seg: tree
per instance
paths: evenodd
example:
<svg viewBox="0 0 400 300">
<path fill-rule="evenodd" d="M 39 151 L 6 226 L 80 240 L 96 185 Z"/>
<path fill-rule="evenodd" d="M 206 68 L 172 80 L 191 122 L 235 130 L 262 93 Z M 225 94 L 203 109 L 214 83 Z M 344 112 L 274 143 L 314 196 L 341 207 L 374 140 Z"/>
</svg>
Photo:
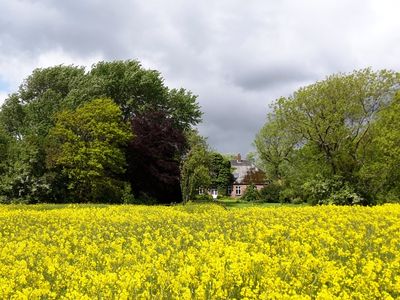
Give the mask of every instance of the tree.
<svg viewBox="0 0 400 300">
<path fill-rule="evenodd" d="M 17 140 L 21 140 L 24 135 L 26 130 L 25 127 L 25 112 L 20 100 L 17 94 L 11 94 L 5 101 L 1 107 L 0 114 L 0 122 L 1 126 L 6 133 Z"/>
<path fill-rule="evenodd" d="M 279 99 L 276 104 L 275 111 L 278 119 L 285 124 L 285 128 L 291 135 L 299 137 L 297 144 L 311 143 L 317 146 L 320 153 L 324 155 L 326 162 L 330 167 L 333 174 L 343 175 L 347 178 L 351 177 L 362 159 L 362 148 L 368 132 L 377 112 L 388 104 L 395 90 L 398 80 L 395 73 L 387 71 L 374 72 L 369 69 L 365 69 L 349 74 L 341 74 L 333 75 L 322 81 L 298 90 L 292 97 Z"/>
<path fill-rule="evenodd" d="M 199 192 L 200 187 L 201 188 L 206 190 L 210 188 L 217 188 L 219 193 L 223 195 L 227 193 L 227 188 L 232 182 L 233 178 L 232 178 L 230 162 L 228 158 L 215 151 L 211 151 L 206 139 L 199 135 L 197 131 L 192 131 L 188 133 L 189 149 L 183 161 L 181 169 L 181 185 L 184 202 L 190 199 L 195 199 Z"/>
<path fill-rule="evenodd" d="M 217 188 L 219 194 L 226 195 L 227 191 L 227 187 L 231 185 L 233 180 L 232 176 L 231 169 L 230 161 L 226 158 L 224 158 L 220 153 L 214 152 L 209 153 L 210 158 L 210 162 L 209 171 L 211 179 L 211 186 Z"/>
<path fill-rule="evenodd" d="M 136 135 L 130 142 L 127 148 L 127 158 L 128 164 L 127 175 L 137 198 L 149 197 L 155 199 L 159 203 L 182 202 L 182 197 L 180 183 L 180 168 L 181 158 L 187 146 L 186 138 L 180 129 L 174 127 L 174 120 L 168 117 L 166 113 L 159 111 L 154 111 L 133 117 L 132 124 L 132 130 Z"/>
<path fill-rule="evenodd" d="M 400 164 L 400 92 L 398 92 L 393 99 L 390 105 L 380 112 L 376 120 L 372 126 L 370 138 L 371 138 L 370 146 L 366 151 L 366 159 L 359 173 L 362 180 L 363 188 L 375 197 L 381 202 L 386 201 L 397 201 L 400 197 L 400 172 L 398 167 Z"/>
<path fill-rule="evenodd" d="M 9 145 L 11 140 L 10 138 L 2 127 L 0 125 L 0 174 L 2 174 L 3 169 L 3 165 L 7 159 Z"/>
<path fill-rule="evenodd" d="M 295 146 L 298 141 L 297 137 L 290 134 L 284 130 L 282 122 L 280 122 L 271 114 L 270 114 L 267 122 L 261 129 L 256 136 L 254 143 L 259 156 L 271 178 L 275 180 L 281 180 L 283 175 L 282 169 L 284 164 L 290 162 L 290 158 Z"/>
<path fill-rule="evenodd" d="M 113 99 L 121 109 L 124 120 L 132 122 L 135 132 L 135 138 L 128 149 L 129 176 L 135 196 L 154 198 L 160 202 L 168 202 L 180 200 L 181 196 L 177 182 L 177 171 L 182 159 L 183 150 L 181 149 L 187 142 L 182 140 L 184 133 L 201 120 L 201 113 L 196 96 L 184 89 L 170 89 L 164 85 L 164 81 L 159 72 L 145 69 L 137 61 L 130 60 L 126 61 L 102 62 L 96 64 L 76 89 L 69 94 L 66 100 L 70 107 L 75 107 L 95 97 L 105 97 Z M 149 133 L 142 129 L 141 124 L 149 129 Z M 159 135 L 163 132 L 168 132 L 171 136 Z M 159 153 L 155 150 L 163 148 Z"/>
<path fill-rule="evenodd" d="M 48 145 L 47 160 L 49 168 L 61 168 L 61 172 L 68 177 L 68 188 L 79 201 L 103 201 L 118 202 L 121 196 L 123 183 L 119 178 L 125 171 L 125 157 L 122 148 L 133 137 L 126 123 L 122 122 L 122 113 L 118 106 L 110 99 L 95 99 L 85 104 L 74 111 L 67 110 L 57 114 L 55 127 L 51 129 L 48 139 Z"/>
<path fill-rule="evenodd" d="M 73 66 L 60 66 L 42 69 L 35 69 L 31 75 L 26 78 L 19 88 L 18 92 L 11 94 L 2 106 L 0 112 L 0 125 L 11 138 L 9 154 L 5 163 L 5 172 L 0 180 L 2 193 L 6 195 L 8 201 L 15 199 L 21 199 L 27 202 L 48 201 L 54 201 L 57 188 L 56 184 L 55 175 L 47 170 L 45 164 L 45 139 L 50 128 L 54 126 L 53 115 L 63 109 L 63 100 L 84 74 L 84 69 Z"/>
<path fill-rule="evenodd" d="M 348 74 L 338 74 L 330 76 L 324 80 L 300 89 L 288 98 L 280 98 L 275 102 L 271 116 L 264 127 L 259 133 L 255 142 L 258 151 L 265 164 L 271 166 L 272 173 L 285 179 L 296 178 L 298 186 L 309 180 L 309 176 L 301 176 L 305 173 L 315 176 L 319 175 L 329 178 L 335 176 L 339 176 L 352 187 L 360 186 L 360 178 L 358 173 L 365 162 L 367 150 L 371 142 L 371 127 L 378 113 L 390 104 L 392 97 L 399 85 L 399 77 L 396 73 L 386 70 L 375 72 L 369 69 L 365 69 Z M 357 192 L 364 193 L 360 188 Z"/>
<path fill-rule="evenodd" d="M 40 170 L 40 174 L 35 171 L 35 182 L 45 178 L 46 184 L 51 186 L 50 191 L 55 193 L 46 197 L 52 201 L 58 197 L 64 197 L 65 177 L 53 167 L 50 169 L 46 167 L 46 143 L 48 134 L 55 125 L 56 115 L 65 110 L 70 112 L 80 108 L 94 99 L 110 98 L 115 102 L 121 111 L 122 118 L 126 122 L 135 122 L 138 118 L 143 119 L 145 115 L 157 112 L 164 114 L 169 123 L 182 135 L 201 120 L 202 114 L 195 95 L 184 89 L 170 89 L 165 85 L 160 73 L 154 70 L 144 69 L 138 61 L 132 60 L 125 61 L 101 62 L 94 65 L 87 73 L 83 67 L 61 65 L 42 69 L 36 69 L 23 82 L 17 92 L 10 95 L 2 106 L 0 112 L 0 124 L 13 141 L 14 147 L 19 148 L 28 147 L 36 150 L 30 152 L 35 158 L 25 160 L 13 156 L 14 161 L 7 161 L 9 178 L 18 178 L 17 174 L 12 175 L 13 165 L 19 161 L 25 161 L 24 165 L 26 170 Z M 174 160 L 180 162 L 182 157 L 174 157 Z M 130 165 L 141 162 L 129 160 Z M 156 119 L 147 118 L 157 123 Z M 21 151 L 15 151 L 23 156 Z M 170 157 L 164 157 L 165 162 Z M 10 183 L 15 181 L 5 180 Z M 148 172 L 143 168 L 142 172 Z"/>
<path fill-rule="evenodd" d="M 189 142 L 189 150 L 183 160 L 181 168 L 181 186 L 183 199 L 184 203 L 193 198 L 198 194 L 199 188 L 203 188 L 207 189 L 211 186 L 210 165 L 209 147 L 205 139 L 199 135 L 197 131 L 190 131 L 187 138 Z"/>
<path fill-rule="evenodd" d="M 261 199 L 261 196 L 255 185 L 252 182 L 246 189 L 242 197 L 240 198 L 244 201 L 257 201 Z"/>
<path fill-rule="evenodd" d="M 124 119 L 128 120 L 137 115 L 142 115 L 147 112 L 156 111 L 163 111 L 173 120 L 175 125 L 183 130 L 195 125 L 200 122 L 202 113 L 194 95 L 184 89 L 170 89 L 164 85 L 164 81 L 161 75 L 158 71 L 144 69 L 138 61 L 134 60 L 101 62 L 94 65 L 88 74 L 81 80 L 76 88 L 70 92 L 66 98 L 69 107 L 77 107 L 83 103 L 95 98 L 109 98 L 115 101 L 120 108 L 122 112 Z"/>
<path fill-rule="evenodd" d="M 43 174 L 43 167 L 44 153 L 41 147 L 38 146 L 39 142 L 35 137 L 28 137 L 22 140 L 14 140 L 8 137 L 4 155 L 5 159 L 2 163 L 2 170 L 0 180 L 0 195 L 4 196 L 3 202 L 20 201 L 28 203 L 37 203 L 39 198 L 43 201 L 49 200 L 50 186 L 47 178 Z"/>
<path fill-rule="evenodd" d="M 32 74 L 25 79 L 19 88 L 18 92 L 11 95 L 5 102 L 1 110 L 1 120 L 11 134 L 20 139 L 26 135 L 33 134 L 41 136 L 45 136 L 50 128 L 54 125 L 53 118 L 53 114 L 63 109 L 63 102 L 65 98 L 84 76 L 84 69 L 76 66 L 66 66 L 61 65 L 42 69 L 35 69 Z"/>
</svg>

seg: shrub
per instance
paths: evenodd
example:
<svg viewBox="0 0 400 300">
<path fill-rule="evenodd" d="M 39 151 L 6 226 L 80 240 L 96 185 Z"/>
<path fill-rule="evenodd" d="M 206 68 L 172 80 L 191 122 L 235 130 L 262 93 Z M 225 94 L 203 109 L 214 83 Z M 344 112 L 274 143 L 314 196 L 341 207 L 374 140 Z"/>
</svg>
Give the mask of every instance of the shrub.
<svg viewBox="0 0 400 300">
<path fill-rule="evenodd" d="M 241 199 L 245 201 L 259 201 L 261 198 L 260 194 L 255 185 L 254 184 L 250 184 L 246 189 Z"/>
<path fill-rule="evenodd" d="M 264 187 L 259 191 L 261 200 L 268 203 L 275 203 L 280 202 L 280 193 L 282 190 L 282 186 L 279 184 L 275 182 L 273 182 Z"/>
<path fill-rule="evenodd" d="M 281 203 L 290 203 L 295 199 L 299 198 L 298 193 L 299 192 L 292 188 L 287 187 L 289 188 L 284 188 L 280 191 L 279 198 L 279 199 Z"/>
<path fill-rule="evenodd" d="M 304 184 L 303 189 L 308 199 L 309 203 L 313 205 L 320 204 L 350 205 L 355 204 L 360 204 L 363 202 L 363 198 L 357 194 L 354 188 L 340 176 L 335 176 L 331 178 L 325 178 L 319 177 Z"/>
<path fill-rule="evenodd" d="M 124 188 L 122 194 L 122 203 L 127 204 L 134 204 L 135 202 L 135 198 L 132 192 L 132 189 L 130 184 L 125 182 L 124 184 Z"/>
<path fill-rule="evenodd" d="M 299 197 L 295 197 L 297 198 L 293 198 L 291 201 L 292 204 L 297 204 L 295 205 L 300 204 L 304 203 L 303 199 Z"/>
<path fill-rule="evenodd" d="M 209 194 L 197 194 L 199 195 L 195 195 L 195 199 L 193 200 L 202 201 L 213 201 L 213 197 Z"/>
</svg>

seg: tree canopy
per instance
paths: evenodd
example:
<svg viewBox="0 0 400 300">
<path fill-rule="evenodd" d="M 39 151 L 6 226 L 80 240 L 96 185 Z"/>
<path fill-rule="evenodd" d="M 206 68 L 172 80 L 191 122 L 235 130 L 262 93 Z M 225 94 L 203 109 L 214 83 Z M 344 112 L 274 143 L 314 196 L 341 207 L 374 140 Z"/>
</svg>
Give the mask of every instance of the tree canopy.
<svg viewBox="0 0 400 300">
<path fill-rule="evenodd" d="M 187 141 L 184 133 L 179 128 L 175 126 L 173 118 L 167 116 L 165 112 L 152 111 L 133 117 L 131 125 L 135 136 L 130 142 L 126 150 L 128 163 L 127 175 L 127 179 L 131 184 L 137 198 L 144 198 L 148 200 L 154 199 L 160 203 L 181 202 L 182 198 L 180 184 L 180 167 L 181 159 L 187 148 Z"/>
<path fill-rule="evenodd" d="M 118 106 L 110 99 L 96 99 L 86 103 L 74 111 L 62 111 L 56 117 L 56 123 L 48 135 L 47 164 L 50 169 L 61 169 L 61 173 L 68 178 L 68 189 L 72 192 L 72 196 L 83 201 L 92 202 L 107 201 L 118 202 L 122 194 L 123 185 L 117 176 L 125 173 L 126 161 L 122 147 L 132 138 L 132 134 L 127 124 L 123 122 L 122 114 Z"/>
<path fill-rule="evenodd" d="M 364 189 L 365 179 L 360 172 L 367 165 L 367 157 L 378 131 L 373 129 L 379 121 L 379 114 L 391 109 L 394 94 L 399 87 L 399 75 L 395 72 L 383 70 L 375 72 L 370 69 L 365 69 L 348 74 L 338 74 L 329 76 L 324 80 L 299 89 L 291 96 L 277 99 L 273 106 L 266 123 L 256 137 L 255 142 L 259 156 L 273 177 L 277 180 L 284 180 L 287 187 L 293 186 L 298 194 L 305 198 L 309 196 L 304 192 L 305 184 L 309 181 L 318 179 L 324 181 L 335 179 L 340 182 L 337 186 L 348 185 L 348 189 L 360 195 L 366 203 L 373 201 L 374 195 Z"/>
<path fill-rule="evenodd" d="M 139 174 L 152 174 L 152 187 L 166 185 L 169 171 L 175 192 L 168 201 L 179 201 L 179 168 L 186 143 L 186 132 L 201 121 L 202 114 L 196 96 L 183 88 L 171 89 L 164 84 L 164 80 L 158 71 L 145 69 L 135 59 L 125 61 L 99 62 L 86 71 L 83 67 L 62 65 L 35 70 L 22 83 L 19 89 L 8 97 L 0 110 L 0 146 L 9 149 L 7 154 L 1 155 L 0 194 L 10 200 L 23 198 L 30 202 L 41 201 L 62 201 L 68 198 L 69 192 L 73 190 L 71 180 L 76 177 L 82 176 L 88 178 L 93 175 L 107 177 L 100 169 L 105 168 L 104 172 L 121 173 L 117 177 L 136 195 L 147 193 L 150 188 L 138 183 L 142 180 Z M 119 135 L 120 143 L 110 145 L 105 142 L 107 131 L 118 123 L 100 111 L 100 106 L 116 118 L 114 109 L 118 108 L 121 119 L 130 131 L 130 140 L 127 142 Z M 93 183 L 89 195 L 81 191 L 74 201 L 94 201 L 98 198 L 100 183 Z M 144 164 L 139 155 L 140 150 L 136 141 L 141 141 L 142 149 L 150 150 L 145 155 L 153 155 L 151 164 Z M 126 161 L 130 170 L 119 172 L 122 161 Z M 94 134 L 98 136 L 88 145 L 85 137 Z M 111 158 L 106 150 L 107 146 L 113 148 L 115 157 Z M 155 197 L 159 202 L 162 197 L 160 190 Z M 141 129 L 140 125 L 146 125 L 152 132 Z M 77 129 L 86 130 L 84 138 Z M 56 155 L 57 150 L 63 150 L 62 154 Z M 155 164 L 160 168 L 154 173 Z M 111 101 L 117 106 L 112 109 Z M 83 184 L 73 183 L 83 188 Z M 153 146 L 156 140 L 159 146 Z M 75 161 L 76 167 L 70 166 Z M 93 109 L 93 115 L 88 109 Z M 104 149 L 100 151 L 92 149 Z"/>
<path fill-rule="evenodd" d="M 226 195 L 228 186 L 232 184 L 232 179 L 231 168 L 229 160 L 221 155 L 221 154 L 211 150 L 206 140 L 199 135 L 197 131 L 192 131 L 189 135 L 189 144 L 190 148 L 183 161 L 181 169 L 181 184 L 183 197 L 184 201 L 196 199 L 196 197 L 199 193 L 199 189 L 201 188 L 206 190 L 210 188 L 216 188 L 220 195 Z"/>
</svg>

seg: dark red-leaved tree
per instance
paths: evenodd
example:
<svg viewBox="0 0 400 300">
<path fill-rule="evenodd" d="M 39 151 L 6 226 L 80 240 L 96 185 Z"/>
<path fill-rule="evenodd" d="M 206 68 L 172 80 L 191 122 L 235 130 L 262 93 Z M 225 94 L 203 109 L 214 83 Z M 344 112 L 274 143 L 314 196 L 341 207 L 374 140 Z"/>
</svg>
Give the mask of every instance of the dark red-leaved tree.
<svg viewBox="0 0 400 300">
<path fill-rule="evenodd" d="M 128 146 L 127 151 L 127 160 L 128 164 L 127 175 L 132 187 L 133 192 L 136 198 L 153 198 L 159 203 L 181 202 L 182 198 L 180 183 L 180 162 L 187 145 L 186 139 L 181 129 L 177 128 L 174 124 L 174 120 L 170 118 L 167 114 L 161 111 L 151 111 L 133 117 L 132 122 L 132 129 L 135 136 Z"/>
</svg>

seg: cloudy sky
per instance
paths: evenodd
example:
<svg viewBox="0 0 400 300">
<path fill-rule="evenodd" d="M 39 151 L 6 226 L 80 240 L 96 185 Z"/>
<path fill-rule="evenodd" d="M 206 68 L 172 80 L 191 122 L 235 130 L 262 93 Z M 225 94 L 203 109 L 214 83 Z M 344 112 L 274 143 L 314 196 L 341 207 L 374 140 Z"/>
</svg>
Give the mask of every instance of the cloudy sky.
<svg viewBox="0 0 400 300">
<path fill-rule="evenodd" d="M 160 70 L 169 87 L 183 87 L 190 90 L 196 95 L 204 113 L 203 123 L 199 128 L 203 135 L 208 136 L 211 146 L 222 152 L 244 154 L 251 150 L 254 136 L 264 122 L 269 104 L 280 96 L 287 96 L 300 87 L 338 72 L 346 72 L 370 66 L 376 69 L 386 68 L 400 71 L 400 1 L 392 0 L 285 0 L 281 1 L 265 0 L 238 1 L 234 0 L 171 0 L 167 1 L 143 0 L 70 0 L 66 1 L 50 0 L 0 0 L 0 103 L 4 101 L 8 93 L 15 91 L 24 78 L 36 67 L 45 67 L 60 64 L 71 64 L 89 66 L 100 60 L 135 59 L 141 61 L 144 67 Z"/>
</svg>

